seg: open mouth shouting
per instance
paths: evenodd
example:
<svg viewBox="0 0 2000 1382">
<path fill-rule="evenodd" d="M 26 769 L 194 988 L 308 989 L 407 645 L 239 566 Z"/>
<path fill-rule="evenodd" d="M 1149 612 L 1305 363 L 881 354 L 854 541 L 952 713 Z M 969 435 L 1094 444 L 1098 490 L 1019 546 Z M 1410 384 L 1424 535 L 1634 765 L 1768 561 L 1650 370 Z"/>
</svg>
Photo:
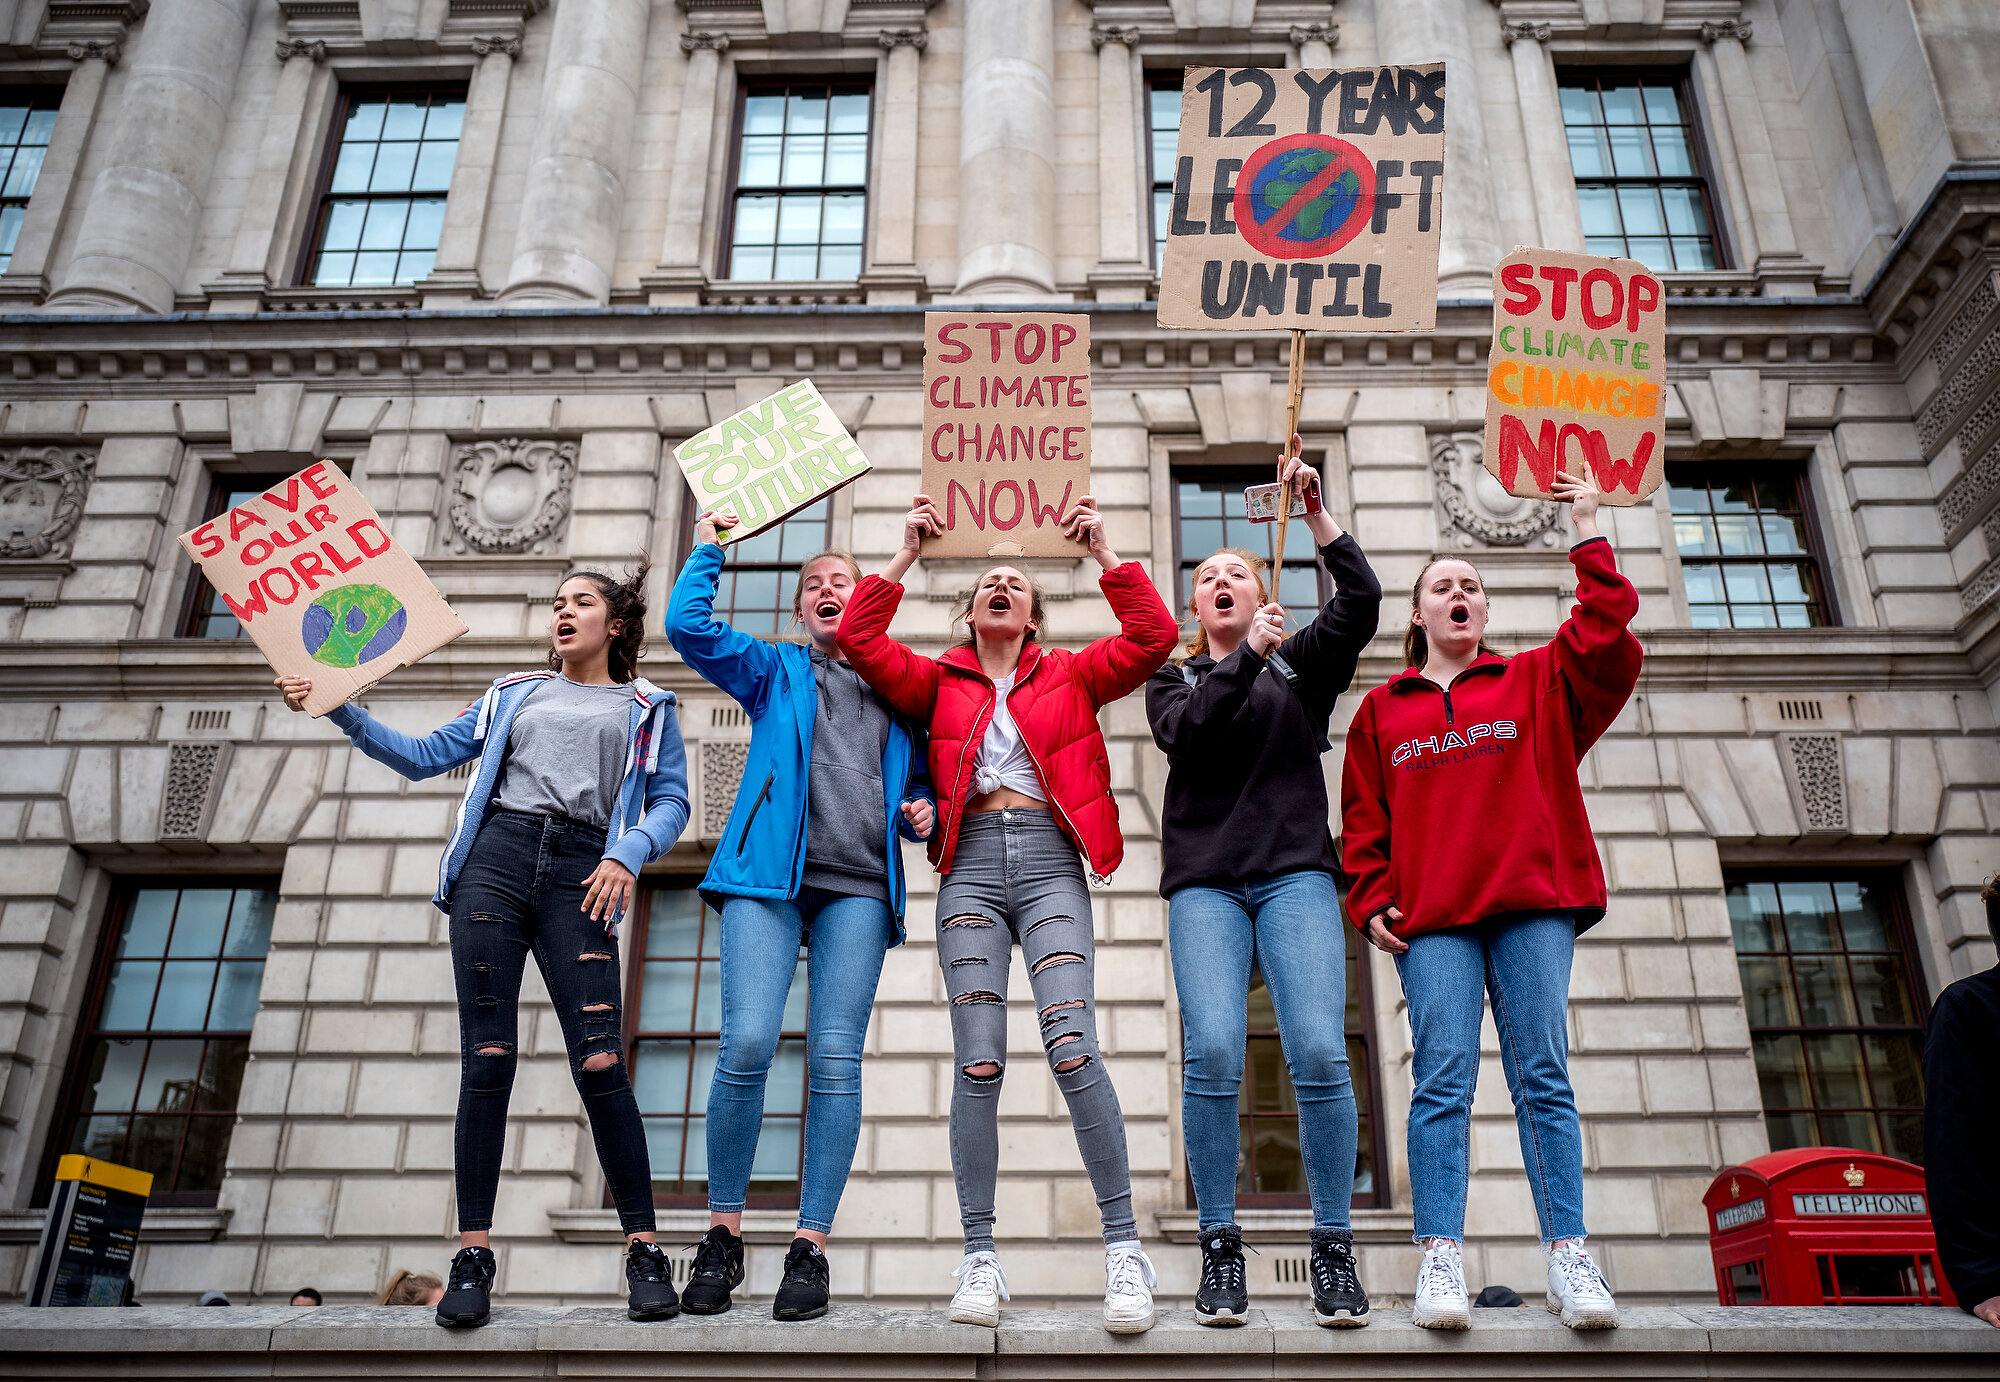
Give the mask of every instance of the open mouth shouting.
<svg viewBox="0 0 2000 1382">
<path fill-rule="evenodd" d="M 1469 621 L 1470 615 L 1469 608 L 1462 604 L 1454 604 L 1449 611 L 1449 617 L 1455 626 L 1464 627 Z"/>
<path fill-rule="evenodd" d="M 1000 590 L 995 592 L 989 602 L 989 612 L 999 616 L 1011 612 L 1011 599 L 1007 592 Z"/>
<path fill-rule="evenodd" d="M 825 599 L 816 604 L 813 611 L 816 617 L 825 621 L 831 621 L 839 618 L 842 613 L 842 606 L 833 600 Z"/>
<path fill-rule="evenodd" d="M 555 635 L 559 641 L 572 638 L 576 635 L 577 629 L 573 622 L 563 621 L 556 624 Z"/>
<path fill-rule="evenodd" d="M 1214 608 L 1219 613 L 1233 610 L 1235 602 L 1233 596 L 1228 590 L 1218 590 L 1215 597 Z"/>
</svg>

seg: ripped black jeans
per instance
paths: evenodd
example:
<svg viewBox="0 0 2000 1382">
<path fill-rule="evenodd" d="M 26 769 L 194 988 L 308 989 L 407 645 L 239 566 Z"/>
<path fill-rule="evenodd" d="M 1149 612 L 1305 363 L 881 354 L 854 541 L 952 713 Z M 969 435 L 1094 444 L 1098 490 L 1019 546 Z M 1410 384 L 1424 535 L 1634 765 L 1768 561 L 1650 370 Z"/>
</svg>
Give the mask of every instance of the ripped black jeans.
<svg viewBox="0 0 2000 1382">
<path fill-rule="evenodd" d="M 582 910 L 586 879 L 603 858 L 605 831 L 570 820 L 499 810 L 482 825 L 451 895 L 450 938 L 461 1032 L 461 1080 L 455 1134 L 456 1191 L 460 1232 L 490 1231 L 502 1162 L 509 1100 L 517 1068 L 518 998 L 528 956 L 533 952 L 561 1026 L 573 1079 L 582 1098 L 605 1177 L 626 1234 L 655 1230 L 648 1150 L 622 1046 L 620 969 L 615 941 Z"/>
<path fill-rule="evenodd" d="M 1126 1138 L 1118 1097 L 1101 1058 L 1095 1021 L 1093 932 L 1090 900 L 1078 852 L 1047 811 L 1010 809 L 967 816 L 937 899 L 938 957 L 945 976 L 957 1069 L 950 1113 L 950 1147 L 967 1253 L 993 1250 L 998 1149 L 998 1107 L 1007 1052 L 1006 1000 L 1013 945 L 1018 941 L 1029 971 L 1042 1047 L 1068 1107 L 1075 1136 L 1098 1203 L 1106 1244 L 1137 1239 Z"/>
</svg>

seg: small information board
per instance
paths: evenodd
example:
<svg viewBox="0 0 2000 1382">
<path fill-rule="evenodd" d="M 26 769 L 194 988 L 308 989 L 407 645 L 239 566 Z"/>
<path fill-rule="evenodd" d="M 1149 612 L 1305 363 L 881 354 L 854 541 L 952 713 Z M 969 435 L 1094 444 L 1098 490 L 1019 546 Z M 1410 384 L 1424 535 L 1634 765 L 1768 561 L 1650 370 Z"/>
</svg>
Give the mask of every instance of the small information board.
<svg viewBox="0 0 2000 1382">
<path fill-rule="evenodd" d="M 70 1153 L 60 1158 L 27 1303 L 32 1306 L 121 1306 L 124 1302 L 141 1224 L 154 1177 L 150 1173 Z"/>
</svg>

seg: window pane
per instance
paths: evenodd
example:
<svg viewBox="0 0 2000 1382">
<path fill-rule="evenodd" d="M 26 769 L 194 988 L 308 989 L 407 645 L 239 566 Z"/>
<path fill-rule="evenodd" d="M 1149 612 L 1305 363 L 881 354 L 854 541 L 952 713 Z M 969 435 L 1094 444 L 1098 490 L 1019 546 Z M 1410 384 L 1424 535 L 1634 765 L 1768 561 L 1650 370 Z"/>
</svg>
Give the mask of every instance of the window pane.
<svg viewBox="0 0 2000 1382">
<path fill-rule="evenodd" d="M 664 1032 L 690 1029 L 694 1003 L 695 965 L 690 961 L 649 961 L 644 966 L 638 1026 L 641 1031 Z"/>
<path fill-rule="evenodd" d="M 321 286 L 348 286 L 352 281 L 355 256 L 350 252 L 323 254 L 318 260 L 313 279 L 315 284 Z M 241 635 L 232 617 L 225 621 L 219 615 L 201 635 L 205 637 L 236 637 Z"/>
<path fill-rule="evenodd" d="M 140 1040 L 94 1042 L 89 1057 L 84 1086 L 83 1111 L 129 1111 L 133 1106 L 148 1043 Z"/>
<path fill-rule="evenodd" d="M 638 1105 L 643 1114 L 682 1114 L 687 1111 L 690 1046 L 685 1041 L 642 1041 L 635 1044 L 632 1079 Z"/>
<path fill-rule="evenodd" d="M 137 893 L 131 904 L 114 952 L 117 957 L 157 957 L 164 956 L 178 893 L 172 890 L 147 889 Z"/>
<path fill-rule="evenodd" d="M 786 135 L 820 134 L 825 132 L 828 112 L 828 99 L 824 94 L 794 92 L 788 98 L 786 114 Z"/>
<path fill-rule="evenodd" d="M 719 1031 L 721 1023 L 722 995 L 718 961 L 703 961 L 698 964 L 699 969 L 693 1029 L 701 1031 Z"/>
<path fill-rule="evenodd" d="M 822 239 L 829 244 L 859 244 L 862 239 L 865 199 L 858 195 L 834 195 L 825 197 L 822 224 Z"/>
<path fill-rule="evenodd" d="M 1794 962 L 1801 1025 L 1810 1026 L 1849 1026 L 1857 1022 L 1854 1001 L 1844 961 L 1834 957 L 1798 957 Z"/>
<path fill-rule="evenodd" d="M 0 145 L 11 145 L 19 142 L 26 125 L 29 108 L 23 105 L 0 104 Z"/>
<path fill-rule="evenodd" d="M 1655 125 L 1677 125 L 1684 121 L 1677 90 L 1673 87 L 1661 84 L 1649 84 L 1643 87 L 1643 102 L 1647 119 Z"/>
<path fill-rule="evenodd" d="M 1704 235 L 1709 230 L 1699 188 L 1680 186 L 1670 186 L 1659 189 L 1663 203 L 1666 228 L 1674 235 Z"/>
<path fill-rule="evenodd" d="M 159 980 L 160 963 L 152 961 L 125 961 L 112 965 L 99 1024 L 100 1029 L 111 1031 L 138 1031 L 148 1028 L 153 1001 Z"/>
<path fill-rule="evenodd" d="M 382 252 L 366 252 L 356 255 L 353 282 L 356 286 L 392 284 L 395 280 L 399 257 L 394 251 Z"/>
<path fill-rule="evenodd" d="M 819 238 L 821 197 L 815 195 L 791 195 L 781 198 L 778 220 L 778 244 L 783 245 L 815 245 Z"/>
<path fill-rule="evenodd" d="M 370 173 L 374 162 L 377 146 L 372 144 L 343 144 L 337 158 L 328 190 L 337 193 L 360 192 L 368 189 Z"/>
<path fill-rule="evenodd" d="M 248 1031 L 254 1023 L 265 962 L 261 961 L 230 961 L 219 965 L 215 992 L 207 1024 L 208 1030 L 225 1031 Z"/>
<path fill-rule="evenodd" d="M 1664 176 L 1693 176 L 1696 170 L 1687 131 L 1681 128 L 1655 126 L 1651 133 L 1658 174 Z"/>
<path fill-rule="evenodd" d="M 428 102 L 425 98 L 394 100 L 388 103 L 380 137 L 384 140 L 416 140 L 423 134 Z"/>
<path fill-rule="evenodd" d="M 1298 1125 L 1295 1119 L 1259 1119 L 1254 1120 L 1252 1132 L 1253 1143 L 1251 1161 L 1255 1168 L 1254 1191 L 1261 1193 L 1298 1194 L 1307 1192 L 1299 1141 Z"/>
<path fill-rule="evenodd" d="M 836 134 L 867 134 L 869 99 L 868 93 L 848 93 L 833 96 L 831 100 L 830 120 L 829 129 Z"/>
<path fill-rule="evenodd" d="M 1677 237 L 1673 240 L 1674 268 L 1681 271 L 1708 271 L 1719 267 L 1714 251 L 1713 242 L 1707 237 L 1691 239 Z"/>
<path fill-rule="evenodd" d="M 141 1113 L 175 1113 L 188 1111 L 193 1105 L 196 1079 L 204 1043 L 198 1040 L 164 1040 L 152 1042 L 135 1100 L 135 1108 Z"/>
<path fill-rule="evenodd" d="M 777 136 L 750 136 L 744 137 L 738 182 L 746 186 L 766 186 L 776 184 L 779 180 L 783 140 Z"/>
<path fill-rule="evenodd" d="M 170 957 L 213 957 L 220 953 L 233 896 L 231 890 L 205 889 L 188 889 L 181 893 L 172 939 L 167 952 Z"/>
<path fill-rule="evenodd" d="M 685 1125 L 684 1120 L 648 1118 L 644 1122 L 651 1175 L 656 1189 L 671 1193 L 678 1189 Z"/>
<path fill-rule="evenodd" d="M 866 179 L 867 148 L 865 135 L 835 135 L 827 140 L 825 180 L 828 184 L 863 184 Z"/>
<path fill-rule="evenodd" d="M 1610 145 L 1605 131 L 1597 126 L 1571 127 L 1567 132 L 1567 139 L 1572 166 L 1573 175 L 1580 178 L 1609 176 L 1612 171 Z"/>
<path fill-rule="evenodd" d="M 1660 236 L 1666 234 L 1666 225 L 1657 190 L 1647 186 L 1620 186 L 1618 190 L 1619 207 L 1626 234 L 1631 237 Z"/>
<path fill-rule="evenodd" d="M 1748 1022 L 1754 1027 L 1781 1027 L 1798 1025 L 1798 1014 L 1787 967 L 1781 959 L 1745 956 L 1738 959 L 1739 973 L 1744 992 Z"/>
<path fill-rule="evenodd" d="M 243 1071 L 248 1055 L 248 1040 L 208 1041 L 195 1094 L 194 1111 L 233 1111 L 238 1098 Z"/>
<path fill-rule="evenodd" d="M 410 207 L 408 202 L 398 199 L 373 202 L 368 208 L 363 228 L 360 247 L 365 250 L 392 250 L 400 247 Z"/>
<path fill-rule="evenodd" d="M 1771 598 L 1764 568 L 1760 565 L 1729 565 L 1721 569 L 1728 598 L 1732 604 L 1768 602 Z"/>
<path fill-rule="evenodd" d="M 1862 1040 L 1875 1104 L 1882 1106 L 1920 1107 L 1923 1102 L 1923 1090 L 1920 1041 L 1916 1036 L 1907 1034 L 1868 1034 Z"/>
<path fill-rule="evenodd" d="M 1595 90 L 1589 87 L 1566 85 L 1560 89 L 1560 104 L 1564 123 L 1569 126 L 1588 125 L 1602 122 L 1602 113 Z"/>
<path fill-rule="evenodd" d="M 798 961 L 781 1020 L 782 1030 L 805 1031 L 809 991 L 808 964 L 806 958 L 802 956 Z"/>
<path fill-rule="evenodd" d="M 9 197 L 26 198 L 32 194 L 45 154 L 45 149 L 38 147 L 21 147 L 15 153 L 10 170 L 0 190 L 0 194 Z"/>
<path fill-rule="evenodd" d="M 1911 987 L 1905 974 L 1902 960 L 1895 956 L 1864 956 L 1851 960 L 1859 1020 L 1866 1025 L 1914 1025 L 1917 1021 L 1911 998 Z"/>
<path fill-rule="evenodd" d="M 776 233 L 778 198 L 772 195 L 743 195 L 737 199 L 735 211 L 734 238 L 737 245 L 754 244 L 769 244 L 774 242 Z"/>
<path fill-rule="evenodd" d="M 784 127 L 784 97 L 778 94 L 754 94 L 746 97 L 744 129 L 746 136 L 767 135 L 781 135 Z"/>
<path fill-rule="evenodd" d="M 1649 177 L 1655 173 L 1650 143 L 1645 129 L 1638 127 L 1612 127 L 1608 132 L 1614 173 L 1621 177 Z"/>
<path fill-rule="evenodd" d="M 403 232 L 402 244 L 406 249 L 435 250 L 439 241 L 446 203 L 441 199 L 416 201 L 409 204 L 408 219 Z"/>
<path fill-rule="evenodd" d="M 803 1112 L 806 1075 L 806 1043 L 800 1040 L 785 1040 L 778 1044 L 769 1073 L 764 1107 L 767 1121 L 774 1115 L 795 1115 Z"/>
<path fill-rule="evenodd" d="M 1619 236 L 1622 232 L 1613 188 L 1599 186 L 1578 186 L 1579 207 L 1586 236 Z"/>
<path fill-rule="evenodd" d="M 208 1116 L 188 1119 L 186 1140 L 182 1151 L 174 1188 L 181 1193 L 219 1190 L 224 1176 L 229 1140 L 235 1120 L 230 1116 Z"/>
<path fill-rule="evenodd" d="M 1779 898 L 1784 911 L 1790 947 L 1794 952 L 1831 951 L 1839 947 L 1832 888 L 1827 882 L 1811 881 L 1807 882 L 1779 882 L 1778 887 Z"/>
<path fill-rule="evenodd" d="M 416 143 L 385 143 L 380 146 L 369 182 L 369 190 L 378 193 L 398 193 L 410 190 L 418 147 Z"/>
<path fill-rule="evenodd" d="M 732 251 L 729 274 L 732 279 L 750 281 L 769 281 L 772 276 L 773 252 L 769 246 L 746 248 L 739 246 Z"/>
<path fill-rule="evenodd" d="M 761 1125 L 752 1164 L 751 1179 L 768 1193 L 779 1185 L 788 1186 L 797 1182 L 800 1159 L 802 1126 L 799 1119 L 768 1116 L 768 1103 L 767 1116 Z M 777 1072 L 774 1064 L 773 1074 L 774 1080 Z"/>
<path fill-rule="evenodd" d="M 420 146 L 411 183 L 412 189 L 418 191 L 448 191 L 457 149 L 456 144 L 451 142 L 426 142 Z"/>
<path fill-rule="evenodd" d="M 1895 950 L 1888 933 L 1884 906 L 1877 889 L 1866 883 L 1836 880 L 1833 885 L 1834 898 L 1840 915 L 1842 933 L 1849 951 L 1891 951 Z"/>
<path fill-rule="evenodd" d="M 465 106 L 464 100 L 444 100 L 435 102 L 430 107 L 423 134 L 426 141 L 451 141 L 455 145 L 461 133 Z"/>
<path fill-rule="evenodd" d="M 213 961 L 170 961 L 162 965 L 159 992 L 150 1024 L 155 1030 L 176 1031 L 198 1031 L 205 1027 L 216 967 Z"/>
<path fill-rule="evenodd" d="M 381 137 L 383 120 L 387 109 L 387 100 L 376 99 L 355 102 L 352 107 L 342 137 L 344 144 L 375 140 Z"/>
<path fill-rule="evenodd" d="M 1601 90 L 1601 100 L 1606 123 L 1613 126 L 1644 124 L 1644 115 L 1640 98 L 1640 89 L 1636 86 L 1607 84 Z"/>
<path fill-rule="evenodd" d="M 1801 1037 L 1794 1035 L 1753 1035 L 1753 1048 L 1757 1065 L 1762 1100 L 1767 1110 L 1810 1107 Z"/>
</svg>

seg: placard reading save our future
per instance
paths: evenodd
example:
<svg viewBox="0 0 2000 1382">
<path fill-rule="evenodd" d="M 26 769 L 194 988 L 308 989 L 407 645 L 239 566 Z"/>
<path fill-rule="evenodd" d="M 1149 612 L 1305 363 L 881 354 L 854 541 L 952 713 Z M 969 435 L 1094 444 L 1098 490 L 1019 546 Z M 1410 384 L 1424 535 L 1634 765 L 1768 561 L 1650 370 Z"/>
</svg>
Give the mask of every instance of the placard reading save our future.
<svg viewBox="0 0 2000 1382">
<path fill-rule="evenodd" d="M 1446 67 L 1431 64 L 1339 70 L 1189 67 L 1185 75 L 1173 189 L 1168 215 L 1158 322 L 1167 327 L 1240 330 L 1246 325 L 1304 330 L 1394 332 L 1428 329 L 1435 325 L 1444 164 Z"/>
<path fill-rule="evenodd" d="M 178 538 L 275 671 L 313 680 L 304 708 L 316 717 L 327 713 L 399 667 L 412 663 L 468 631 L 417 563 L 389 534 L 359 489 L 330 462 L 322 461 Z"/>
<path fill-rule="evenodd" d="M 673 450 L 693 492 L 697 512 L 735 513 L 738 523 L 718 533 L 724 546 L 761 532 L 860 477 L 871 468 L 868 460 L 811 381 L 801 380 L 688 439 Z"/>
</svg>

